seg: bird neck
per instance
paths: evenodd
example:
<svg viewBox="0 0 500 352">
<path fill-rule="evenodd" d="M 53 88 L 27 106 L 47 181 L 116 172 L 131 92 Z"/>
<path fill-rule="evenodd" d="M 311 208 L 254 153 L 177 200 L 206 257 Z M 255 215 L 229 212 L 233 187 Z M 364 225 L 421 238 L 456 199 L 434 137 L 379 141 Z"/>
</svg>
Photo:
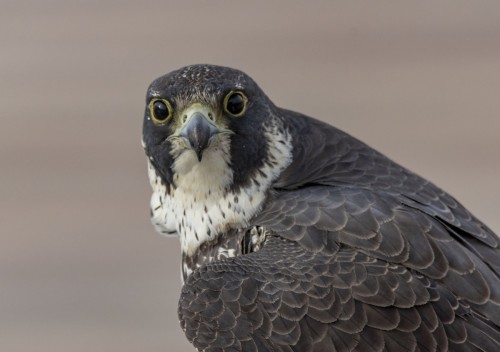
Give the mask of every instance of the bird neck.
<svg viewBox="0 0 500 352">
<path fill-rule="evenodd" d="M 270 126 L 266 131 L 267 154 L 265 161 L 258 170 L 248 170 L 249 178 L 245 184 L 238 187 L 233 186 L 233 173 L 231 160 L 228 160 L 229 150 L 207 149 L 200 163 L 193 153 L 184 153 L 176 158 L 173 169 L 173 184 L 166 185 L 152 164 L 149 168 L 150 180 L 153 191 L 151 200 L 152 222 L 160 233 L 168 235 L 179 235 L 183 258 L 200 257 L 198 252 L 204 243 L 228 243 L 225 239 L 221 242 L 219 236 L 230 237 L 231 233 L 248 227 L 252 218 L 262 206 L 275 179 L 291 163 L 291 137 L 287 134 Z M 182 268 L 185 275 L 204 263 L 215 259 L 210 257 L 200 261 L 184 260 L 185 263 L 193 262 L 192 267 Z M 230 246 L 225 244 L 225 252 L 232 253 Z"/>
</svg>

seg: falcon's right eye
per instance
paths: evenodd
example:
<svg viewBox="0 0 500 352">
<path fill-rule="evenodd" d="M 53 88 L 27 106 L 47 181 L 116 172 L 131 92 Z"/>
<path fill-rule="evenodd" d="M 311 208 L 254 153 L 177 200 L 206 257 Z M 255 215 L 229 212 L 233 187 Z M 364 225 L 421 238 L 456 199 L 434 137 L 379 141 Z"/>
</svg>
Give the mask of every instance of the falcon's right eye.
<svg viewBox="0 0 500 352">
<path fill-rule="evenodd" d="M 150 115 L 152 118 L 154 123 L 158 125 L 163 125 L 168 121 L 172 114 L 172 109 L 170 104 L 167 100 L 163 99 L 154 99 L 149 103 Z"/>
</svg>

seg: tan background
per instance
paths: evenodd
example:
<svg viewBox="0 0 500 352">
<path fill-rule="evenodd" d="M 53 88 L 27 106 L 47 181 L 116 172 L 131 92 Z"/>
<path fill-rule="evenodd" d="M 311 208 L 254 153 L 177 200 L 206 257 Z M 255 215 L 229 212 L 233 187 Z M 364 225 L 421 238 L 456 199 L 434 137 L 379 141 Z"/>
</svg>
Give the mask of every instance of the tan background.
<svg viewBox="0 0 500 352">
<path fill-rule="evenodd" d="M 255 78 L 277 104 L 324 119 L 358 137 L 451 192 L 496 231 L 500 230 L 500 1 L 347 2 L 251 1 L 83 1 L 1 1 L 0 22 L 0 225 L 0 351 L 190 351 L 177 322 L 176 309 L 180 287 L 178 241 L 161 237 L 154 232 L 148 217 L 149 188 L 140 141 L 145 89 L 151 80 L 162 74 L 189 63 L 209 62 L 241 68 Z"/>
</svg>

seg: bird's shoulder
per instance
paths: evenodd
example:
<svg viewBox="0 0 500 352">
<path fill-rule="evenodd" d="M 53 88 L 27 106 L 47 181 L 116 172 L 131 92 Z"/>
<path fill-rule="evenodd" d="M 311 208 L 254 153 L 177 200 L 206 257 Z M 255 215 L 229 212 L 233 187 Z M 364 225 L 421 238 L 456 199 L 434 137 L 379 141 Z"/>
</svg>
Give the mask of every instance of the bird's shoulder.
<svg viewBox="0 0 500 352">
<path fill-rule="evenodd" d="M 293 150 L 292 162 L 276 181 L 261 215 L 265 217 L 268 211 L 275 212 L 277 207 L 293 207 L 293 202 L 298 202 L 305 206 L 304 211 L 325 213 L 325 207 L 316 207 L 317 202 L 308 203 L 307 198 L 321 198 L 323 203 L 328 204 L 328 214 L 320 218 L 323 223 L 330 213 L 339 216 L 355 215 L 357 210 L 364 210 L 360 220 L 367 223 L 372 231 L 384 224 L 373 223 L 373 217 L 382 222 L 395 214 L 410 213 L 416 218 L 411 220 L 415 227 L 423 226 L 424 222 L 430 221 L 442 227 L 457 241 L 477 254 L 493 267 L 495 272 L 500 275 L 499 239 L 497 235 L 463 206 L 460 202 L 436 185 L 392 160 L 378 151 L 348 134 L 326 123 L 292 111 L 282 110 L 287 129 L 291 135 Z M 283 211 L 284 221 L 291 221 L 287 212 Z M 384 238 L 391 239 L 390 234 L 384 234 Z"/>
</svg>

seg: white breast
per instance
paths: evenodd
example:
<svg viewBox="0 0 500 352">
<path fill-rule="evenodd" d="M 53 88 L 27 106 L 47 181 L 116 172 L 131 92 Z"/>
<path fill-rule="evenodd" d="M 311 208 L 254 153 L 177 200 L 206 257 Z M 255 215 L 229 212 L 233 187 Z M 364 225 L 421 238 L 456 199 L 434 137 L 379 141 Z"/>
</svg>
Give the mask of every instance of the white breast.
<svg viewBox="0 0 500 352">
<path fill-rule="evenodd" d="M 267 163 L 261 168 L 262 172 L 255 175 L 255 181 L 236 192 L 229 191 L 233 180 L 233 173 L 230 164 L 229 144 L 221 145 L 216 148 L 207 148 L 200 163 L 192 150 L 185 150 L 177 155 L 173 166 L 175 187 L 167 194 L 165 187 L 161 182 L 153 166 L 149 164 L 149 174 L 153 192 L 151 200 L 152 222 L 160 233 L 169 235 L 177 233 L 180 238 L 182 250 L 188 256 L 192 255 L 202 243 L 211 239 L 220 234 L 226 233 L 229 228 L 242 228 L 247 226 L 248 222 L 261 207 L 271 183 L 275 180 L 277 176 L 291 161 L 290 138 L 270 133 L 267 139 L 269 153 L 274 163 Z"/>
</svg>

